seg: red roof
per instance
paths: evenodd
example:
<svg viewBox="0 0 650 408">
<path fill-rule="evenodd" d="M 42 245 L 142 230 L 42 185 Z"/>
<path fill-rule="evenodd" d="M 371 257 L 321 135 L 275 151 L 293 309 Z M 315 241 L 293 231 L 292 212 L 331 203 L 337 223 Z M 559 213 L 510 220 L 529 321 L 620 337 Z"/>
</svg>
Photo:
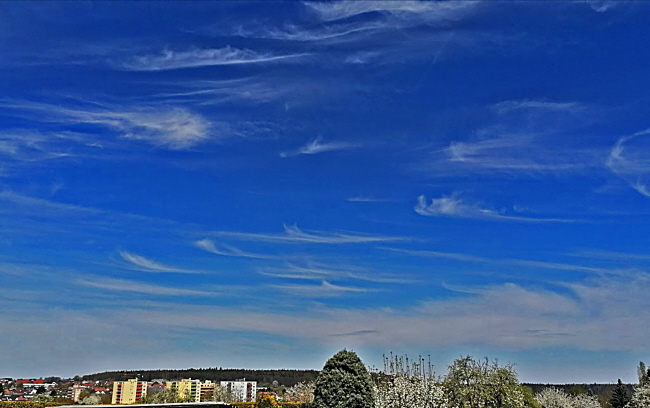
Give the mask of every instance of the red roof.
<svg viewBox="0 0 650 408">
<path fill-rule="evenodd" d="M 44 382 L 44 380 L 42 379 L 39 379 L 35 380 L 31 383 L 39 384 L 43 384 Z"/>
</svg>

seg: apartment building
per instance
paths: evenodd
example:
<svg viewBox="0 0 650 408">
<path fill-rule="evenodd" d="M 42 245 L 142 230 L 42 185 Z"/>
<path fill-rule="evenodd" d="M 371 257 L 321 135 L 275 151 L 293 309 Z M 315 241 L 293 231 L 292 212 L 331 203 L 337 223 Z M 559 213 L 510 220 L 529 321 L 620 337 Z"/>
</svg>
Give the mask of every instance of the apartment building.
<svg viewBox="0 0 650 408">
<path fill-rule="evenodd" d="M 201 383 L 200 386 L 200 400 L 203 401 L 209 401 L 213 400 L 214 390 L 215 392 L 215 386 L 219 386 L 219 384 L 217 384 L 209 380 L 205 380 L 207 381 Z"/>
<path fill-rule="evenodd" d="M 114 382 L 113 387 L 112 404 L 133 404 L 142 400 L 147 394 L 148 383 L 145 381 L 139 381 L 136 379 L 131 379 L 127 381 L 118 381 Z"/>
<path fill-rule="evenodd" d="M 201 384 L 200 380 L 183 379 L 178 381 L 167 381 L 166 384 L 167 389 L 175 390 L 180 397 L 189 399 L 189 402 L 201 402 Z"/>
<path fill-rule="evenodd" d="M 256 402 L 256 397 L 257 385 L 256 381 L 247 381 L 244 379 L 239 380 L 231 381 L 221 381 L 221 386 L 228 392 L 230 392 L 234 402 Z"/>
</svg>

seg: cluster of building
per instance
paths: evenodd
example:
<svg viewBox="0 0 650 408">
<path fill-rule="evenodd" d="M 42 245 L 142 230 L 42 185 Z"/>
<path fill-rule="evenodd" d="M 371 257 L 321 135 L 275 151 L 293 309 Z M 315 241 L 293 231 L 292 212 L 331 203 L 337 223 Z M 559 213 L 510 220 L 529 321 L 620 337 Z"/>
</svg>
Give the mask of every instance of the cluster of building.
<svg viewBox="0 0 650 408">
<path fill-rule="evenodd" d="M 209 380 L 203 382 L 199 380 L 187 379 L 172 381 L 159 380 L 151 383 L 134 379 L 124 381 L 113 382 L 112 404 L 135 404 L 145 399 L 148 394 L 163 391 L 166 389 L 173 390 L 180 396 L 190 402 L 214 401 L 215 392 L 222 392 L 227 393 L 230 402 L 252 402 L 256 401 L 257 389 L 257 382 L 243 380 L 214 382 Z"/>
<path fill-rule="evenodd" d="M 40 395 L 45 395 L 63 400 L 71 400 L 78 403 L 84 389 L 88 393 L 99 395 L 105 395 L 110 394 L 111 390 L 110 384 L 103 382 L 91 382 L 71 381 L 49 382 L 42 379 L 22 379 L 0 378 L 0 401 L 27 401 L 35 399 Z"/>
<path fill-rule="evenodd" d="M 215 401 L 215 394 L 226 397 L 231 402 L 255 402 L 258 389 L 256 381 L 237 380 L 216 382 L 208 380 L 185 379 L 171 381 L 163 379 L 150 382 L 133 379 L 126 381 L 107 382 L 103 381 L 75 381 L 63 380 L 56 382 L 49 382 L 42 379 L 22 379 L 0 378 L 0 401 L 23 401 L 38 400 L 41 395 L 51 401 L 69 401 L 75 403 L 100 403 L 98 402 L 86 402 L 85 398 L 91 395 L 100 397 L 95 399 L 104 403 L 110 401 L 114 404 L 134 404 L 143 401 L 147 396 L 168 390 L 172 390 L 180 397 L 189 402 Z"/>
</svg>

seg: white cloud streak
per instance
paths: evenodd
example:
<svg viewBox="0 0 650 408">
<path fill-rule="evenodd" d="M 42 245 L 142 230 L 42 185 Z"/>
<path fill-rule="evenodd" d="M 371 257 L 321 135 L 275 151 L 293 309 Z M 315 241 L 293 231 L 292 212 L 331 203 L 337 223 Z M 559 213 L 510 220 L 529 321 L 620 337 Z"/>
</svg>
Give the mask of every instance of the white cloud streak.
<svg viewBox="0 0 650 408">
<path fill-rule="evenodd" d="M 428 169 L 441 176 L 467 173 L 483 175 L 487 172 L 533 176 L 545 174 L 559 174 L 583 172 L 589 169 L 598 169 L 603 167 L 603 157 L 606 153 L 604 149 L 580 144 L 582 137 L 569 137 L 589 120 L 586 115 L 590 107 L 577 102 L 557 102 L 542 100 L 511 100 L 488 106 L 486 111 L 491 117 L 485 125 L 474 130 L 474 139 L 452 141 L 447 147 L 434 151 Z"/>
<path fill-rule="evenodd" d="M 33 103 L 11 103 L 2 105 L 9 108 L 37 113 L 35 119 L 44 122 L 52 122 L 72 125 L 81 124 L 95 125 L 110 129 L 119 133 L 124 139 L 141 140 L 156 146 L 163 147 L 174 150 L 183 150 L 204 142 L 215 136 L 213 132 L 225 131 L 226 125 L 221 123 L 212 123 L 202 116 L 187 109 L 178 107 L 149 107 L 125 109 L 120 107 L 112 108 L 106 106 L 89 108 L 67 108 L 56 105 Z"/>
<path fill-rule="evenodd" d="M 489 170 L 510 173 L 551 173 L 574 172 L 602 165 L 598 160 L 598 152 L 591 150 L 573 150 L 569 152 L 560 150 L 556 151 L 546 146 L 535 137 L 527 135 L 508 135 L 471 142 L 453 142 L 446 148 L 434 153 L 435 160 L 440 163 L 436 168 L 440 168 L 444 165 L 451 166 L 451 170 L 476 172 Z"/>
<path fill-rule="evenodd" d="M 346 198 L 345 201 L 352 202 L 359 202 L 374 203 L 391 202 L 395 200 L 378 198 L 368 197 L 364 197 L 360 196 L 358 197 L 354 197 Z"/>
<path fill-rule="evenodd" d="M 255 233 L 220 231 L 211 232 L 213 235 L 223 237 L 246 241 L 254 241 L 280 243 L 331 244 L 352 244 L 405 241 L 409 239 L 404 237 L 378 235 L 340 232 L 304 231 L 295 226 L 284 225 L 284 234 Z"/>
<path fill-rule="evenodd" d="M 261 53 L 251 50 L 234 48 L 227 45 L 226 47 L 217 49 L 199 49 L 184 51 L 178 51 L 164 50 L 161 54 L 153 55 L 147 55 L 134 57 L 117 65 L 123 69 L 137 71 L 158 71 L 225 65 L 256 64 L 275 62 L 294 59 L 307 56 L 307 53 L 281 55 L 277 55 L 269 53 Z"/>
<path fill-rule="evenodd" d="M 350 37 L 359 38 L 357 36 L 371 34 L 378 31 L 387 29 L 390 25 L 385 22 L 371 22 L 369 23 L 361 23 L 339 24 L 327 26 L 320 26 L 316 28 L 305 28 L 297 25 L 287 24 L 281 28 L 269 27 L 252 28 L 238 27 L 233 34 L 245 38 L 259 38 L 288 41 L 307 42 L 314 42 L 325 41 L 329 42 L 340 41 L 344 41 Z"/>
<path fill-rule="evenodd" d="M 384 274 L 356 268 L 320 265 L 297 266 L 299 265 L 290 264 L 283 268 L 263 268 L 258 271 L 262 275 L 277 278 L 301 280 L 309 280 L 320 281 L 326 279 L 330 281 L 335 280 L 354 280 L 378 283 L 394 283 L 405 284 L 416 283 L 411 279 L 407 279 L 401 276 Z"/>
<path fill-rule="evenodd" d="M 134 267 L 139 271 L 159 273 L 170 273 L 193 274 L 205 274 L 206 272 L 195 270 L 179 268 L 166 265 L 160 263 L 139 255 L 125 251 L 119 251 L 121 258 L 128 263 L 128 266 L 132 268 Z"/>
<path fill-rule="evenodd" d="M 607 250 L 597 249 L 589 249 L 569 254 L 575 256 L 586 258 L 592 258 L 609 260 L 622 261 L 650 261 L 650 254 L 643 254 L 624 252 L 620 252 Z"/>
<path fill-rule="evenodd" d="M 226 32 L 220 28 L 209 28 L 202 31 L 221 35 L 228 34 L 246 38 L 260 38 L 284 41 L 305 42 L 339 43 L 361 40 L 369 36 L 423 24 L 437 26 L 443 25 L 460 19 L 479 2 L 469 1 L 455 2 L 385 1 L 344 1 L 340 2 L 311 2 L 305 3 L 306 8 L 315 14 L 319 20 L 319 24 L 297 24 L 287 23 L 280 27 L 254 26 L 239 26 L 234 31 Z M 382 18 L 369 21 L 342 21 L 352 17 L 373 12 L 382 14 Z"/>
<path fill-rule="evenodd" d="M 319 137 L 309 142 L 305 145 L 294 151 L 280 153 L 280 157 L 289 157 L 306 154 L 306 155 L 310 155 L 333 151 L 348 150 L 359 147 L 358 145 L 348 143 L 344 142 L 335 142 L 323 143 L 321 137 Z"/>
<path fill-rule="evenodd" d="M 279 259 L 280 257 L 269 255 L 252 253 L 240 250 L 240 249 L 228 244 L 219 244 L 219 247 L 214 241 L 207 239 L 204 239 L 193 242 L 194 246 L 203 250 L 217 255 L 233 257 L 239 257 L 257 259 Z"/>
<path fill-rule="evenodd" d="M 557 102 L 541 100 L 511 100 L 498 103 L 492 106 L 492 109 L 501 115 L 513 112 L 513 111 L 522 110 L 552 111 L 570 113 L 577 113 L 586 109 L 585 105 L 577 102 Z"/>
<path fill-rule="evenodd" d="M 639 272 L 631 270 L 611 269 L 571 264 L 542 261 L 522 259 L 510 258 L 501 259 L 497 258 L 487 258 L 468 254 L 448 252 L 423 250 L 411 250 L 385 247 L 382 249 L 414 256 L 458 260 L 456 261 L 479 263 L 500 266 L 514 266 L 535 269 L 544 269 L 581 272 L 591 274 L 613 276 L 627 276 L 631 273 Z"/>
<path fill-rule="evenodd" d="M 635 190 L 643 196 L 650 197 L 650 189 L 648 186 L 648 176 L 650 176 L 650 129 L 646 129 L 629 136 L 619 138 L 610 151 L 605 165 L 615 174 L 623 179 Z"/>
<path fill-rule="evenodd" d="M 320 285 L 302 285 L 298 284 L 288 285 L 270 285 L 272 288 L 287 292 L 297 296 L 313 298 L 320 298 L 339 297 L 351 293 L 361 293 L 376 292 L 380 290 L 376 289 L 337 285 L 332 284 L 325 280 L 322 280 Z"/>
<path fill-rule="evenodd" d="M 491 209 L 482 208 L 476 204 L 470 204 L 463 201 L 458 195 L 446 196 L 432 199 L 430 203 L 428 203 L 425 195 L 418 196 L 418 202 L 414 208 L 415 212 L 420 215 L 432 217 L 471 218 L 498 221 L 529 222 L 539 222 L 537 223 L 552 222 L 567 223 L 576 222 L 576 220 L 566 219 L 544 218 L 537 218 L 506 215 Z"/>
<path fill-rule="evenodd" d="M 207 297 L 217 296 L 221 293 L 213 292 L 201 291 L 190 289 L 185 289 L 174 287 L 161 286 L 129 280 L 97 277 L 92 278 L 78 279 L 75 283 L 79 285 L 105 290 L 121 292 L 128 292 L 160 296 L 192 296 Z"/>
<path fill-rule="evenodd" d="M 427 15 L 442 20 L 456 17 L 459 11 L 472 6 L 478 2 L 471 1 L 438 1 L 434 2 L 418 1 L 360 1 L 346 0 L 337 2 L 308 2 L 304 4 L 316 13 L 322 21 L 330 21 L 341 20 L 367 13 L 378 12 L 384 13 L 400 17 L 407 18 L 411 15 Z"/>
</svg>

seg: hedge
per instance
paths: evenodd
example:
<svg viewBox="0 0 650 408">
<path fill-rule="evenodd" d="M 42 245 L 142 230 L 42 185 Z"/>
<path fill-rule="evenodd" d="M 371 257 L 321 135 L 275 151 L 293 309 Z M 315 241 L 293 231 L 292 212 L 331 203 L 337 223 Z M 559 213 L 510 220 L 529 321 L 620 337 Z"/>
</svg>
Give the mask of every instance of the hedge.
<svg viewBox="0 0 650 408">
<path fill-rule="evenodd" d="M 0 401 L 0 408 L 43 408 L 61 406 L 66 405 L 70 405 L 70 402 L 46 402 L 24 401 Z"/>
<path fill-rule="evenodd" d="M 279 405 L 283 408 L 297 408 L 306 406 L 307 405 L 303 403 L 293 402 L 278 402 Z M 257 402 L 232 402 L 228 404 L 230 404 L 237 407 L 248 408 L 256 408 L 257 404 Z"/>
</svg>

